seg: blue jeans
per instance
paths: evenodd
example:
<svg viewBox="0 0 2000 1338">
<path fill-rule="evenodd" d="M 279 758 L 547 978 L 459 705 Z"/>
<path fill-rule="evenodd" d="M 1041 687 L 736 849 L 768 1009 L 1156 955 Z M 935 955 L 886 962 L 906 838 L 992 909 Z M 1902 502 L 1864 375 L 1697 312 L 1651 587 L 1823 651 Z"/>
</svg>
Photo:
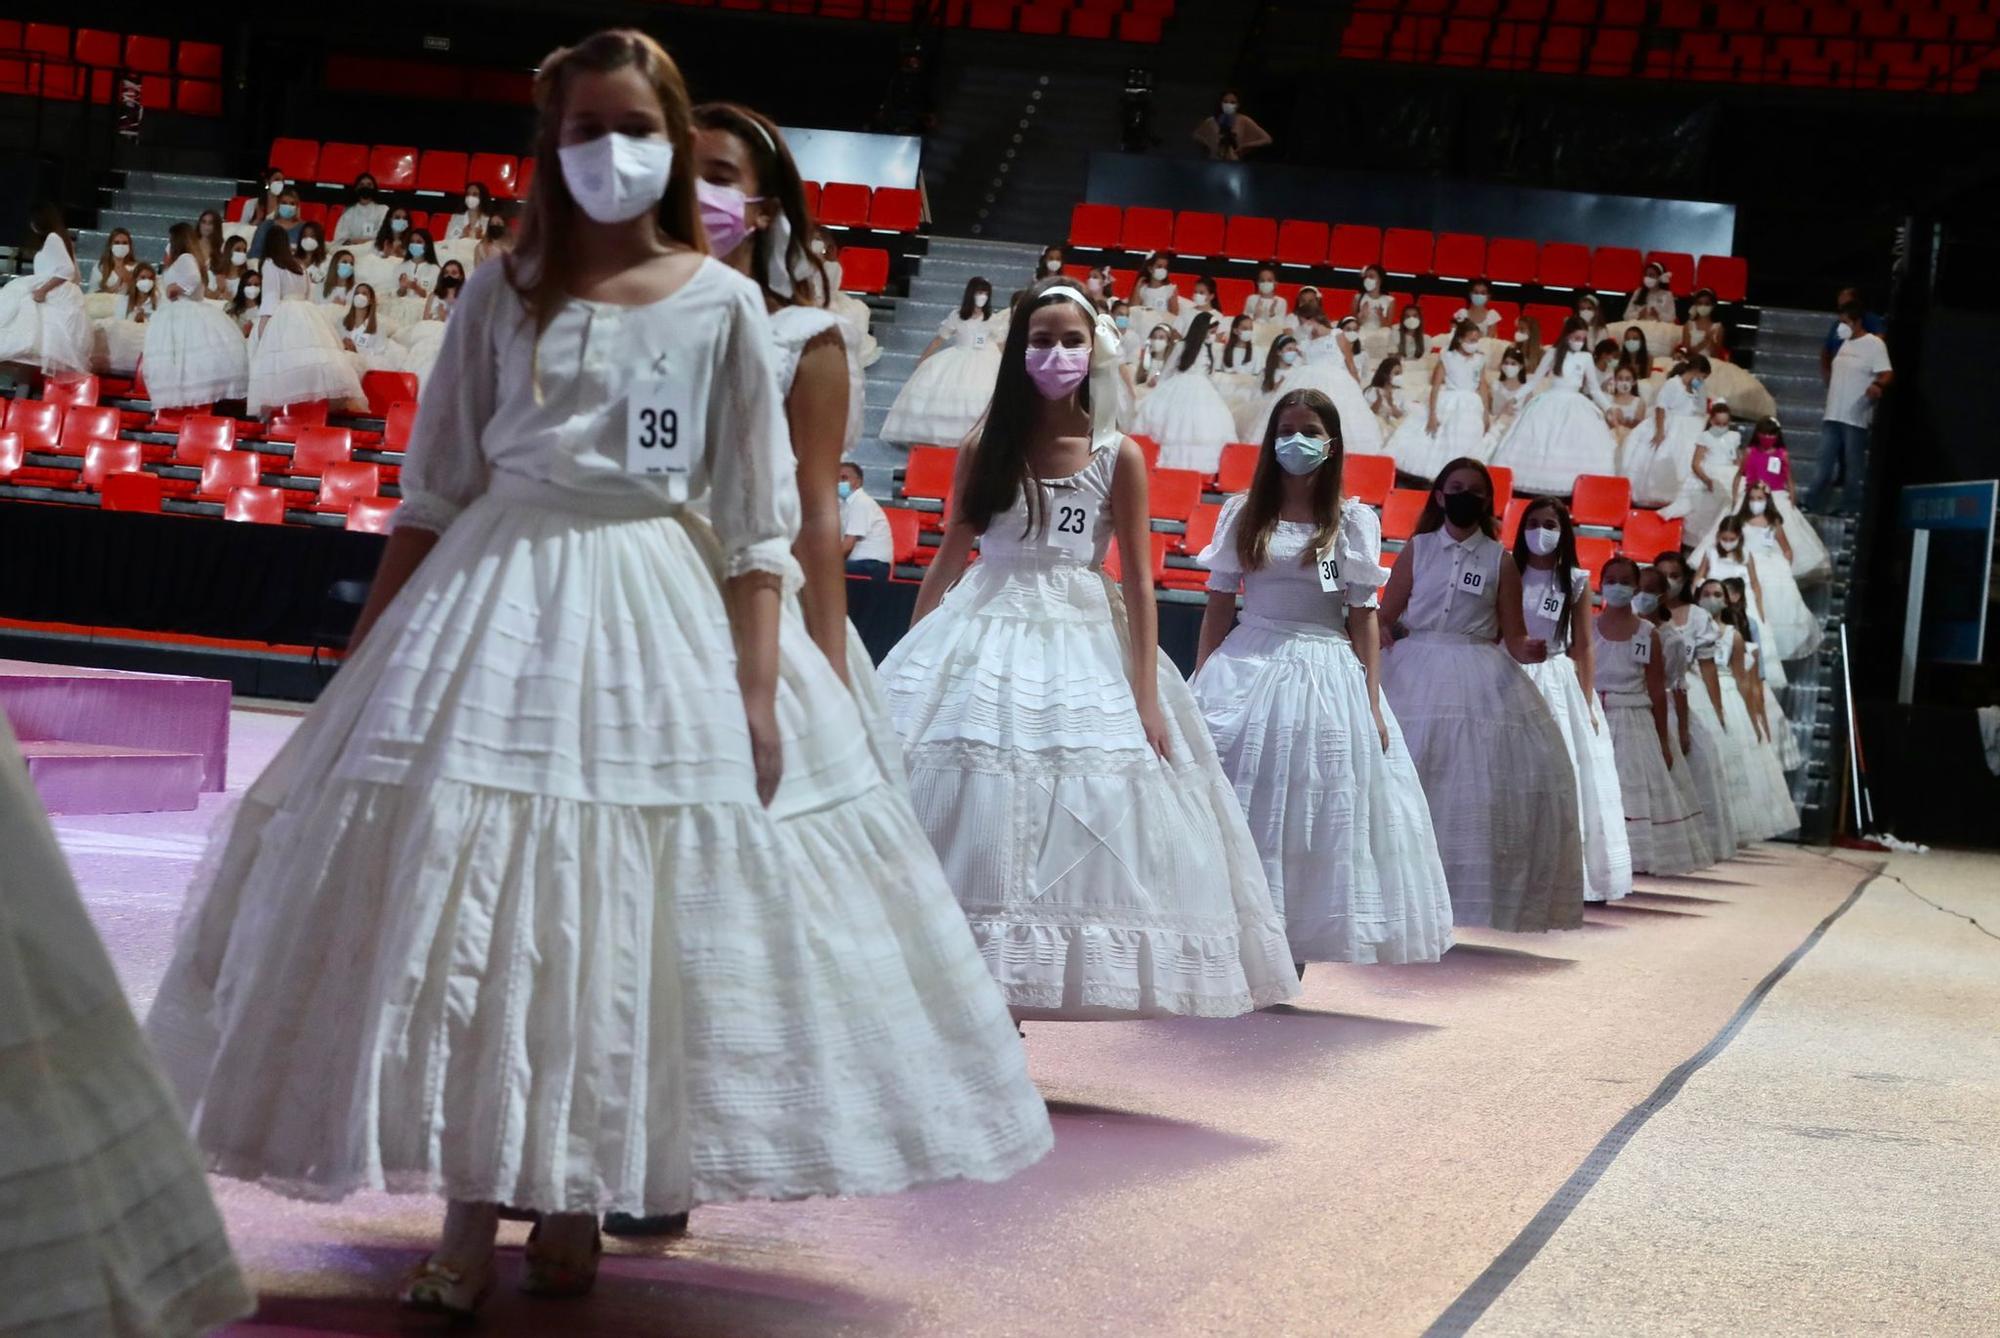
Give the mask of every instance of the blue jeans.
<svg viewBox="0 0 2000 1338">
<path fill-rule="evenodd" d="M 1871 428 L 1827 420 L 1822 422 L 1819 451 L 1813 479 L 1802 499 L 1802 507 L 1807 511 L 1824 514 L 1824 504 L 1836 480 L 1842 484 L 1841 511 L 1848 514 L 1860 514 Z"/>
</svg>

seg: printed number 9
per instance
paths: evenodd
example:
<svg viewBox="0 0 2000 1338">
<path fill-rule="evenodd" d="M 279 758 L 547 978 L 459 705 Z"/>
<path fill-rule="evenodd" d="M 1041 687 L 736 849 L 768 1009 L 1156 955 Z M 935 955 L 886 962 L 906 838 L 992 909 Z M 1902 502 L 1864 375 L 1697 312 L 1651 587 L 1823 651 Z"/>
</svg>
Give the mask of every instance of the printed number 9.
<svg viewBox="0 0 2000 1338">
<path fill-rule="evenodd" d="M 678 429 L 677 412 L 673 409 L 658 409 L 649 408 L 641 410 L 641 424 L 640 445 L 642 449 L 659 448 L 671 451 L 677 445 Z"/>
</svg>

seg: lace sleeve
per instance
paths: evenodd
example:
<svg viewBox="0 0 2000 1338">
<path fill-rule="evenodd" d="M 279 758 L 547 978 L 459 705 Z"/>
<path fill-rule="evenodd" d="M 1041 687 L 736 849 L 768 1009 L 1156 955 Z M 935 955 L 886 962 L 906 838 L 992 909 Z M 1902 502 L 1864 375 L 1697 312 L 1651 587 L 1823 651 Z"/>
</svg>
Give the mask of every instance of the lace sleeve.
<svg viewBox="0 0 2000 1338">
<path fill-rule="evenodd" d="M 1381 563 L 1381 520 L 1371 507 L 1349 498 L 1344 504 L 1337 541 L 1341 584 L 1348 607 L 1379 608 L 1379 592 L 1391 573 Z"/>
<path fill-rule="evenodd" d="M 496 300 L 507 288 L 502 266 L 475 272 L 465 290 L 466 318 L 448 322 L 436 361 L 425 382 L 401 478 L 403 501 L 396 514 L 396 526 L 443 533 L 465 506 L 485 492 L 490 477 L 481 439 L 494 411 L 498 368 L 489 326 L 495 321 L 508 319 L 510 305 Z"/>
<path fill-rule="evenodd" d="M 728 329 L 716 347 L 712 394 L 708 409 L 706 469 L 711 489 L 710 513 L 725 555 L 723 576 L 727 579 L 758 570 L 786 578 L 795 566 L 790 549 L 801 525 L 794 459 L 786 418 L 774 378 L 768 322 L 746 281 L 730 316 Z"/>
<path fill-rule="evenodd" d="M 1236 527 L 1246 501 L 1246 493 L 1230 496 L 1223 504 L 1210 541 L 1196 560 L 1210 572 L 1205 588 L 1213 592 L 1233 594 L 1239 590 L 1243 575 L 1237 547 Z"/>
</svg>

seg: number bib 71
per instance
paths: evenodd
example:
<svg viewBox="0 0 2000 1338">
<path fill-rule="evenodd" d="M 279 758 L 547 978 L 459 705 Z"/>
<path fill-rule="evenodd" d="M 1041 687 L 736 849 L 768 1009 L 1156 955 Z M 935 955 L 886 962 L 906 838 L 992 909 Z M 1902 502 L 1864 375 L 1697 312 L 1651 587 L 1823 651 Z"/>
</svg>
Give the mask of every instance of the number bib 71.
<svg viewBox="0 0 2000 1338">
<path fill-rule="evenodd" d="M 625 471 L 633 475 L 666 478 L 671 497 L 685 501 L 692 464 L 702 453 L 701 427 L 705 419 L 706 386 L 679 380 L 656 379 L 635 382 L 627 393 Z"/>
<path fill-rule="evenodd" d="M 1096 522 L 1099 506 L 1099 499 L 1079 489 L 1056 490 L 1049 502 L 1045 543 L 1077 561 L 1090 562 L 1094 556 Z"/>
</svg>

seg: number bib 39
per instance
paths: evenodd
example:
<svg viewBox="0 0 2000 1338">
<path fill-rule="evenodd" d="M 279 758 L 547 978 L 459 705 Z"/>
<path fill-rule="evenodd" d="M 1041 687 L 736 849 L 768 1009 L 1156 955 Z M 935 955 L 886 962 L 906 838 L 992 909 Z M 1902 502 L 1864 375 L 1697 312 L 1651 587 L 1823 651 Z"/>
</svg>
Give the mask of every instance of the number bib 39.
<svg viewBox="0 0 2000 1338">
<path fill-rule="evenodd" d="M 1077 561 L 1089 563 L 1094 556 L 1096 522 L 1099 508 L 1099 499 L 1078 489 L 1055 490 L 1049 502 L 1045 543 Z"/>
<path fill-rule="evenodd" d="M 701 427 L 705 419 L 706 385 L 677 380 L 653 379 L 634 382 L 627 395 L 625 469 L 628 474 L 666 478 L 671 498 L 680 502 L 688 496 L 688 478 L 694 461 L 702 455 Z"/>
</svg>

